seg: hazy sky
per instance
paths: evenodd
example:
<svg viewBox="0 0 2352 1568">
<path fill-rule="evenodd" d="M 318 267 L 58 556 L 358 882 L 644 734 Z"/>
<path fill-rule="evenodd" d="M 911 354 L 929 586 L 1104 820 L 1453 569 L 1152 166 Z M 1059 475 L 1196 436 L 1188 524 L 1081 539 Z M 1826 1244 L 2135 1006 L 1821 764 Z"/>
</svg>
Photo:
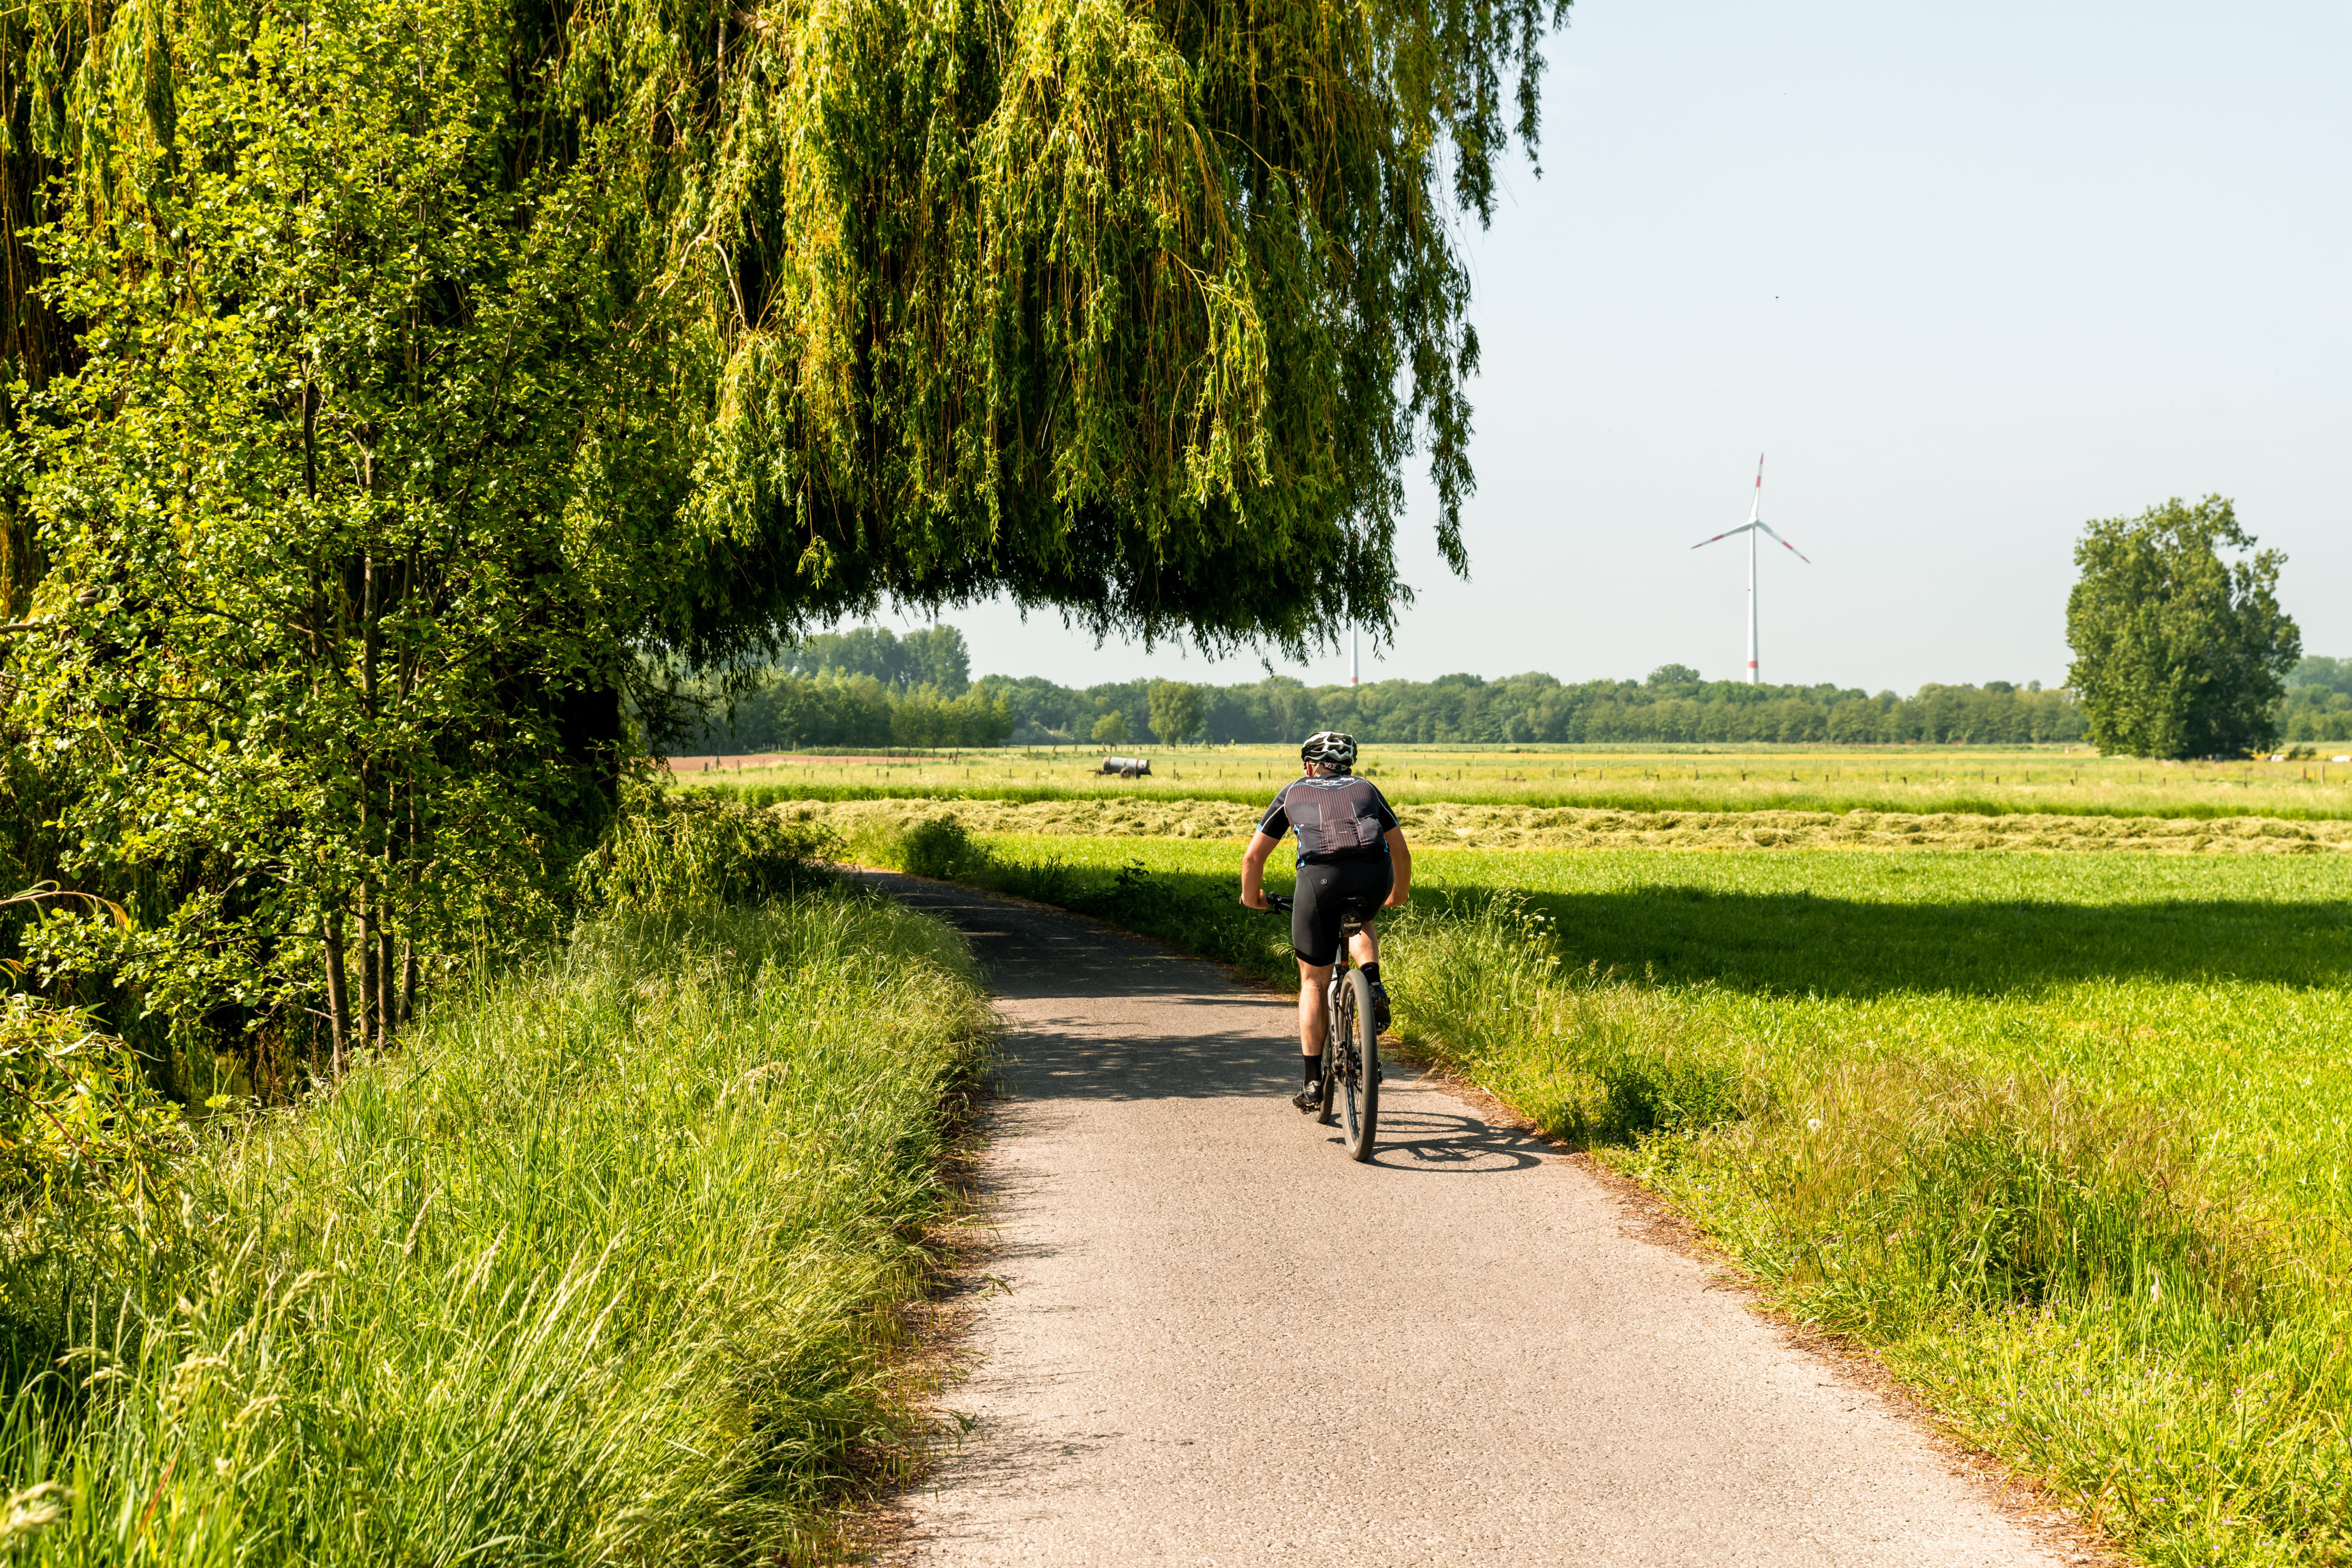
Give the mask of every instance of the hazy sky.
<svg viewBox="0 0 2352 1568">
<path fill-rule="evenodd" d="M 1693 542 L 1744 520 L 1756 455 L 1767 452 L 1763 516 L 1813 559 L 1810 568 L 1777 550 L 1762 563 L 1763 677 L 1910 690 L 1924 681 L 2063 680 L 2072 546 L 2085 518 L 2135 513 L 2170 496 L 2229 495 L 2249 529 L 2289 556 L 2281 591 L 2312 652 L 2352 654 L 2352 8 L 2338 3 L 1907 5 L 1699 0 L 1582 0 L 1549 51 L 1540 180 L 1518 164 L 1490 231 L 1466 231 L 1486 366 L 1475 384 L 1478 492 L 1465 518 L 1473 577 L 1453 580 L 1433 552 L 1425 490 L 1404 528 L 1403 570 L 1421 597 L 1364 677 L 1548 670 L 1564 678 L 1638 677 L 1672 660 L 1730 679 L 1744 661 L 1745 541 L 1692 553 Z M 997 603 L 949 614 L 971 640 L 975 669 L 1087 684 L 1148 674 L 1244 680 L 1258 663 L 1106 644 Z M 1345 653 L 1293 674 L 1344 679 Z"/>
</svg>

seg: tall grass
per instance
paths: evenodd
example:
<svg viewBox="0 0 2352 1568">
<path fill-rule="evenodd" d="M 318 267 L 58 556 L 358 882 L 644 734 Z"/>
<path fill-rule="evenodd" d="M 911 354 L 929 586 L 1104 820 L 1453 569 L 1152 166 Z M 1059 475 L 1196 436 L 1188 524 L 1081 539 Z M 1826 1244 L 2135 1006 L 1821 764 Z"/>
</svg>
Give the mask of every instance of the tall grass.
<svg viewBox="0 0 2352 1568">
<path fill-rule="evenodd" d="M 90 1249 L 71 1214 L 26 1235 L 0 1265 L 13 1396 L 0 1418 L 0 1468 L 16 1497 L 0 1526 L 13 1562 L 226 1563 L 775 1562 L 820 1556 L 845 1490 L 891 1474 L 915 1433 L 888 1356 L 904 1301 L 929 1263 L 925 1228 L 943 1211 L 939 1162 L 987 1016 L 966 955 L 945 928 L 887 904 L 820 891 L 755 910 L 613 916 L 585 928 L 562 954 L 425 1017 L 398 1058 L 355 1071 L 332 1093 L 197 1141 L 130 1252 Z"/>
<path fill-rule="evenodd" d="M 2152 1564 L 2314 1565 L 2352 1563 L 2352 1191 L 2342 1151 L 2352 1129 L 2351 883 L 2330 859 L 1605 852 L 1598 854 L 1423 852 L 1413 907 L 1385 923 L 1385 974 L 1407 1041 L 1676 1202 L 1797 1317 L 1873 1346 L 1917 1395 L 1972 1441 L 2038 1476 Z M 1235 905 L 1235 846 L 1160 838 L 966 838 L 974 879 L 1091 912 L 1278 978 L 1288 970 L 1286 927 Z"/>
</svg>

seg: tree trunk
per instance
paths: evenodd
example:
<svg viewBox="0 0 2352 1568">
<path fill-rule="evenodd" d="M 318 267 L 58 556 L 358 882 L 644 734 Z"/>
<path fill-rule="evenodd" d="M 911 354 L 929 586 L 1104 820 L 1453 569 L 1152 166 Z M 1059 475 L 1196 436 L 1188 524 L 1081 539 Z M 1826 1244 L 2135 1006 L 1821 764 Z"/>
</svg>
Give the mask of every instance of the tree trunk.
<svg viewBox="0 0 2352 1568">
<path fill-rule="evenodd" d="M 328 910 L 324 924 L 325 964 L 331 1043 L 331 1074 L 338 1079 L 343 1072 L 350 1022 L 341 913 L 339 907 Z"/>
<path fill-rule="evenodd" d="M 377 987 L 376 935 L 373 904 L 369 891 L 362 886 L 357 900 L 357 954 L 360 994 L 353 1043 L 363 1044 L 374 1036 L 379 1000 Z"/>
</svg>

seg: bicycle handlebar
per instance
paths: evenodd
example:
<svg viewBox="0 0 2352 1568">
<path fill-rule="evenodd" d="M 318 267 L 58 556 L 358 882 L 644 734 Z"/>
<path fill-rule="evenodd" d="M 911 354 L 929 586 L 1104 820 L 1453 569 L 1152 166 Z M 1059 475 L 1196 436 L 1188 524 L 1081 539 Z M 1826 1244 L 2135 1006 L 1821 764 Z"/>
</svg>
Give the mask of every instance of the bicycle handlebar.
<svg viewBox="0 0 2352 1568">
<path fill-rule="evenodd" d="M 1270 893 L 1264 893 L 1269 910 L 1276 912 L 1288 912 L 1293 908 L 1294 901 L 1292 897 Z"/>
</svg>

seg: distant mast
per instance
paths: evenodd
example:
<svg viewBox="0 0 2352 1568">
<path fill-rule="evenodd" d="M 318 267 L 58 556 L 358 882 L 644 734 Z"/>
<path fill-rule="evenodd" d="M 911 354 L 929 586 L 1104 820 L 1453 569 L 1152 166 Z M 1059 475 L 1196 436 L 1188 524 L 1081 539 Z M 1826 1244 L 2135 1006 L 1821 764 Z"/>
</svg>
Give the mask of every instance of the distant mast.
<svg viewBox="0 0 2352 1568">
<path fill-rule="evenodd" d="M 1359 685 L 1358 631 L 1351 625 L 1350 646 L 1350 674 L 1349 685 L 1353 687 Z"/>
<path fill-rule="evenodd" d="M 1717 535 L 1691 548 L 1696 549 L 1746 532 L 1750 541 L 1749 576 L 1748 592 L 1748 643 L 1747 677 L 1748 684 L 1760 684 L 1758 603 L 1758 534 L 1768 535 L 1809 565 L 1811 560 L 1760 520 L 1760 490 L 1764 455 L 1759 454 L 1749 520 L 1741 527 Z"/>
</svg>

